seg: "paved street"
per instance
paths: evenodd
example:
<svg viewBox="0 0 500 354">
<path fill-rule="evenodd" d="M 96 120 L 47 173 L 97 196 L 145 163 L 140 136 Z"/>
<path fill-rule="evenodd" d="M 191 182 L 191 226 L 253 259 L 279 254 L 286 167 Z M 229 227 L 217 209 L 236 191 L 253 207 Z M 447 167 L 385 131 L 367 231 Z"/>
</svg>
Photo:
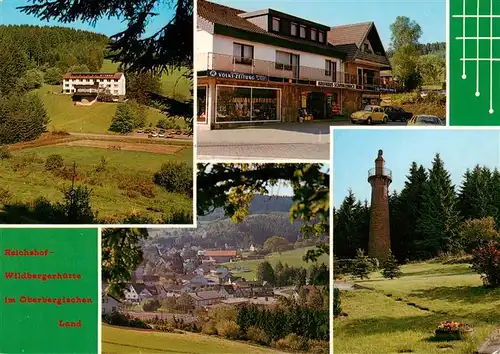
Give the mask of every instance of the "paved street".
<svg viewBox="0 0 500 354">
<path fill-rule="evenodd" d="M 211 131 L 203 129 L 197 130 L 197 146 L 198 160 L 202 161 L 217 160 L 245 160 L 254 159 L 278 161 L 285 160 L 290 162 L 307 159 L 314 160 L 329 160 L 330 150 L 330 126 L 352 126 L 348 120 L 339 122 L 318 122 L 302 124 L 296 123 L 264 125 L 260 127 L 252 127 L 235 129 L 215 130 Z M 392 122 L 387 125 L 405 125 L 405 123 L 397 122 Z"/>
</svg>

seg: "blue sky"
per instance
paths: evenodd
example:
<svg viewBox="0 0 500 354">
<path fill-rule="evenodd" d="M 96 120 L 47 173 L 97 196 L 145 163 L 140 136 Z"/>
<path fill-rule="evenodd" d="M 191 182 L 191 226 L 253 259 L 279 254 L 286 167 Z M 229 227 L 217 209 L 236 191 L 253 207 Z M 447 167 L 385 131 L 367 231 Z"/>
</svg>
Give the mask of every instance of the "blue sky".
<svg viewBox="0 0 500 354">
<path fill-rule="evenodd" d="M 338 207 L 351 188 L 359 200 L 367 199 L 370 203 L 371 188 L 367 180 L 368 170 L 373 167 L 379 149 L 382 149 L 386 167 L 392 170 L 393 179 L 390 188 L 390 193 L 395 189 L 400 191 L 404 185 L 412 160 L 422 165 L 426 168 L 430 168 L 435 154 L 439 152 L 446 168 L 450 173 L 452 181 L 456 186 L 460 185 L 462 177 L 467 168 L 472 168 L 477 164 L 491 168 L 500 167 L 500 131 L 476 130 L 452 130 L 448 128 L 444 130 L 381 130 L 377 129 L 367 130 L 340 130 L 334 131 L 333 138 L 334 142 L 333 165 L 334 176 L 333 185 L 334 206 Z"/>
<path fill-rule="evenodd" d="M 420 24 L 423 32 L 421 39 L 421 43 L 446 41 L 446 0 L 308 0 L 268 1 L 256 0 L 252 1 L 244 0 L 211 0 L 211 1 L 247 11 L 253 11 L 261 9 L 270 8 L 323 24 L 331 26 L 363 22 L 374 21 L 384 44 L 387 50 L 390 40 L 390 24 L 394 22 L 397 16 L 406 16 Z"/>
<path fill-rule="evenodd" d="M 71 27 L 73 28 L 87 30 L 104 34 L 110 36 L 119 32 L 126 28 L 126 24 L 117 18 L 113 18 L 109 19 L 105 18 L 97 22 L 96 26 L 94 27 L 86 23 L 79 22 L 63 24 L 56 21 L 47 22 L 38 20 L 36 17 L 22 13 L 16 7 L 33 4 L 25 0 L 3 0 L 0 4 L 0 25 L 17 25 L 21 24 L 38 25 L 44 26 L 47 25 Z M 168 2 L 161 2 L 156 11 L 159 15 L 153 18 L 148 25 L 146 35 L 151 35 L 163 27 L 172 17 L 174 12 Z"/>
</svg>

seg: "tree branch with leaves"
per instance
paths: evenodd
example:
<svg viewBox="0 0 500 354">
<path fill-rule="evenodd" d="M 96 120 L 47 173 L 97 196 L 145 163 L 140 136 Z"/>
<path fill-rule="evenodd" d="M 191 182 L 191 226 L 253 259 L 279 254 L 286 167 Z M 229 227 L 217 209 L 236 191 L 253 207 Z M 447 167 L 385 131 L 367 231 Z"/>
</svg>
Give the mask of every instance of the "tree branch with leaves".
<svg viewBox="0 0 500 354">
<path fill-rule="evenodd" d="M 298 220 L 302 221 L 301 231 L 303 238 L 307 239 L 313 237 L 319 238 L 329 234 L 329 171 L 324 169 L 322 164 L 281 164 L 270 163 L 266 164 L 198 164 L 197 189 L 197 201 L 198 215 L 205 215 L 211 213 L 217 208 L 222 208 L 227 216 L 231 217 L 233 221 L 240 222 L 247 216 L 254 194 L 268 195 L 273 187 L 277 186 L 282 181 L 288 183 L 292 189 L 294 205 L 290 208 L 290 218 L 291 222 Z M 329 253 L 329 245 L 321 244 L 316 249 L 306 253 L 305 260 L 316 260 L 321 254 Z"/>
</svg>

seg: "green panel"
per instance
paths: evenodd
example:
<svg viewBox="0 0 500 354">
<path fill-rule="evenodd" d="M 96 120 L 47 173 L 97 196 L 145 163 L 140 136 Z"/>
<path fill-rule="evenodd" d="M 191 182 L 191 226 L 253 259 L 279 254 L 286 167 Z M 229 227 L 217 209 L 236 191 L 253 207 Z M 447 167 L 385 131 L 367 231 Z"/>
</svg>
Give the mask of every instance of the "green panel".
<svg viewBox="0 0 500 354">
<path fill-rule="evenodd" d="M 449 72 L 449 100 L 450 104 L 449 117 L 450 125 L 485 126 L 500 126 L 500 12 L 500 0 L 449 0 L 450 17 L 449 46 L 450 53 Z M 469 59 L 464 61 L 463 58 Z M 480 58 L 479 62 L 476 58 Z"/>
<path fill-rule="evenodd" d="M 100 298 L 98 292 L 98 229 L 33 229 L 0 229 L 0 353 L 98 353 L 98 302 Z M 36 250 L 40 255 L 7 256 L 8 250 L 18 250 L 30 252 Z M 81 327 L 60 327 L 59 321 L 77 323 L 81 320 Z M 15 275 L 26 276 L 35 275 L 35 279 L 14 279 Z M 59 277 L 55 279 L 38 279 L 38 275 L 47 275 Z M 65 299 L 70 299 L 75 303 L 60 303 Z M 33 303 L 31 299 L 39 299 L 46 302 Z M 66 274 L 73 279 L 60 279 Z M 74 275 L 80 275 L 81 279 L 74 279 Z"/>
</svg>

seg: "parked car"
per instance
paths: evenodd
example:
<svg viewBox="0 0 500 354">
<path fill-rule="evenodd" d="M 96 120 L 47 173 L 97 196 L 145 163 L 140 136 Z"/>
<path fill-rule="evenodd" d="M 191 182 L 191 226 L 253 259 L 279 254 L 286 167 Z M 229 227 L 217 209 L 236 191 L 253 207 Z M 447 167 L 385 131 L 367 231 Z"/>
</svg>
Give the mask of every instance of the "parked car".
<svg viewBox="0 0 500 354">
<path fill-rule="evenodd" d="M 379 123 L 383 123 L 383 124 L 387 123 L 388 119 L 387 115 L 382 107 L 374 105 L 367 105 L 363 110 L 352 113 L 350 118 L 352 124 L 361 123 L 369 124 Z"/>
<path fill-rule="evenodd" d="M 158 135 L 159 134 L 155 131 L 152 131 L 151 134 L 153 137 L 157 137 Z"/>
<path fill-rule="evenodd" d="M 165 132 L 164 131 L 160 131 L 158 134 L 158 137 L 165 137 Z"/>
<path fill-rule="evenodd" d="M 144 130 L 140 129 L 139 130 L 138 128 L 137 133 L 144 133 Z"/>
<path fill-rule="evenodd" d="M 413 114 L 413 113 L 409 112 L 407 112 L 402 108 L 398 107 L 386 106 L 388 107 L 384 107 L 384 110 L 387 115 L 389 120 L 392 121 L 398 121 L 405 122 L 412 118 Z"/>
<path fill-rule="evenodd" d="M 438 125 L 442 126 L 445 125 L 440 117 L 432 115 L 417 115 L 410 119 L 407 123 L 407 125 Z"/>
</svg>

